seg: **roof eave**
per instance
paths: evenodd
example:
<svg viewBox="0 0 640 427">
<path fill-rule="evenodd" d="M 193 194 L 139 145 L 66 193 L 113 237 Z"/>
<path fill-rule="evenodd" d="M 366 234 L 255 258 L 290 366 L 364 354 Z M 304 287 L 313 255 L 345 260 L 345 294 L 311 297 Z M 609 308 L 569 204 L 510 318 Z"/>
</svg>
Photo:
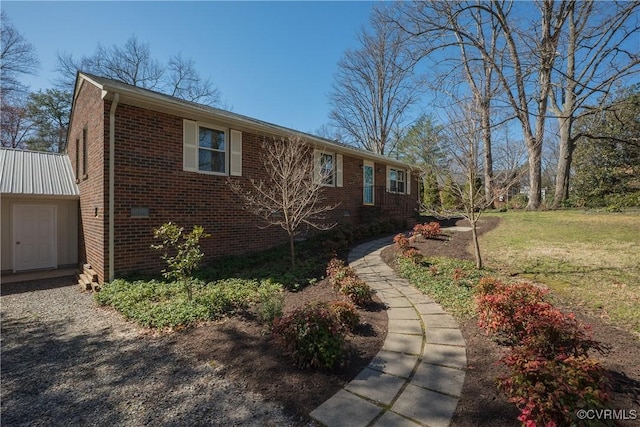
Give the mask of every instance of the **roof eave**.
<svg viewBox="0 0 640 427">
<path fill-rule="evenodd" d="M 416 167 L 392 158 L 334 143 L 310 134 L 261 121 L 256 119 L 252 120 L 241 115 L 229 112 L 225 114 L 222 110 L 218 113 L 205 106 L 200 106 L 196 104 L 188 105 L 175 98 L 149 91 L 145 93 L 139 93 L 125 84 L 115 86 L 107 82 L 101 83 L 80 72 L 78 80 L 83 79 L 101 89 L 103 99 L 111 101 L 115 93 L 120 93 L 120 103 L 131 103 L 135 105 L 151 109 L 174 114 L 187 118 L 200 117 L 222 120 L 238 127 L 260 132 L 279 137 L 297 136 L 312 143 L 317 147 L 331 150 L 338 153 L 398 166 L 408 169 L 417 170 Z M 79 91 L 80 86 L 76 86 L 76 91 Z"/>
</svg>

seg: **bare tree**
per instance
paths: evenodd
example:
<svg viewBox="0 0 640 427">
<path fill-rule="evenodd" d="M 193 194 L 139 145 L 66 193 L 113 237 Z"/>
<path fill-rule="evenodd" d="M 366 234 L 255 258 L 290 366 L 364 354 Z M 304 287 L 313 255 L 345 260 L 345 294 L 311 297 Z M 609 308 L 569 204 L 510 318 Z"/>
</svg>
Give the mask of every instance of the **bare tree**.
<svg viewBox="0 0 640 427">
<path fill-rule="evenodd" d="M 123 46 L 114 45 L 110 47 L 98 45 L 94 54 L 90 56 L 83 56 L 78 60 L 68 53 L 58 53 L 58 65 L 57 69 L 59 76 L 57 83 L 58 87 L 72 92 L 75 81 L 77 71 L 84 71 L 123 82 L 131 85 L 153 90 L 157 90 L 179 98 L 210 105 L 219 105 L 221 96 L 219 91 L 209 79 L 202 78 L 195 69 L 195 64 L 193 60 L 183 58 L 179 55 L 173 56 L 167 65 L 163 65 L 152 57 L 149 44 L 140 42 L 136 37 L 132 35 Z"/>
<path fill-rule="evenodd" d="M 237 178 L 227 180 L 231 189 L 241 200 L 246 210 L 262 218 L 267 224 L 279 226 L 287 232 L 290 246 L 291 266 L 295 268 L 295 252 L 294 239 L 301 227 L 305 225 L 322 230 L 327 230 L 333 227 L 335 223 L 326 222 L 323 214 L 334 209 L 337 205 L 325 204 L 323 194 L 325 178 L 319 165 L 315 165 L 311 149 L 303 139 L 292 135 L 286 140 L 279 140 L 264 143 L 263 147 L 266 153 L 264 165 L 268 179 L 250 179 L 249 181 Z"/>
<path fill-rule="evenodd" d="M 453 96 L 455 104 L 460 98 L 460 83 L 465 81 L 473 101 L 479 108 L 482 130 L 484 159 L 483 163 L 485 196 L 488 201 L 493 197 L 492 183 L 493 177 L 492 144 L 492 103 L 498 92 L 499 87 L 494 76 L 494 65 L 502 54 L 502 47 L 499 43 L 499 26 L 495 17 L 480 10 L 466 7 L 465 3 L 436 1 L 420 1 L 415 2 L 398 3 L 395 7 L 377 9 L 378 19 L 393 22 L 407 35 L 413 57 L 420 60 L 437 57 L 433 67 L 429 67 L 429 73 L 425 80 L 436 93 Z"/>
<path fill-rule="evenodd" d="M 631 75 L 640 72 L 640 55 L 637 49 L 637 36 L 640 29 L 635 13 L 640 6 L 639 2 L 577 2 L 569 11 L 565 42 L 560 45 L 557 52 L 558 57 L 554 75 L 554 90 L 550 91 L 549 109 L 557 118 L 559 129 L 559 151 L 553 207 L 557 208 L 569 195 L 570 175 L 573 152 L 582 135 L 573 124 L 582 117 L 595 113 L 600 109 L 590 108 L 586 103 L 604 105 L 608 104 L 617 83 Z M 636 50 L 627 50 L 623 47 L 628 42 L 635 46 Z"/>
<path fill-rule="evenodd" d="M 417 99 L 417 85 L 413 77 L 413 67 L 414 63 L 404 50 L 400 34 L 394 26 L 379 20 L 372 20 L 372 32 L 362 31 L 359 37 L 361 47 L 356 50 L 348 50 L 338 64 L 338 69 L 329 99 L 332 106 L 330 118 L 349 138 L 351 143 L 378 154 L 387 154 L 393 151 L 404 126 L 404 115 Z"/>
<path fill-rule="evenodd" d="M 1 10 L 0 16 L 0 95 L 3 99 L 9 96 L 14 92 L 24 92 L 26 88 L 18 79 L 23 75 L 29 75 L 36 74 L 39 62 L 35 52 L 35 48 L 25 39 L 11 23 L 5 12 Z"/>
<path fill-rule="evenodd" d="M 198 74 L 195 68 L 195 62 L 191 59 L 185 59 L 179 54 L 170 58 L 167 68 L 168 72 L 165 87 L 166 93 L 176 97 L 196 102 L 204 103 L 208 105 L 219 105 L 221 102 L 221 94 L 218 88 L 215 87 L 209 78 L 205 79 Z"/>
<path fill-rule="evenodd" d="M 34 127 L 34 123 L 30 119 L 27 109 L 20 101 L 15 100 L 9 104 L 4 97 L 2 100 L 0 119 L 0 142 L 2 147 L 26 149 L 26 139 Z"/>
<path fill-rule="evenodd" d="M 462 101 L 457 108 L 448 110 L 448 117 L 449 121 L 445 128 L 447 142 L 445 146 L 449 162 L 448 167 L 437 169 L 441 181 L 449 180 L 450 189 L 457 203 L 444 203 L 435 210 L 430 210 L 437 215 L 445 217 L 457 217 L 461 216 L 467 220 L 472 231 L 476 268 L 483 269 L 483 262 L 478 237 L 477 228 L 478 222 L 484 210 L 492 205 L 498 194 L 494 193 L 491 199 L 487 200 L 481 180 L 482 173 L 479 160 L 483 157 L 480 148 L 483 139 L 481 106 L 474 103 Z M 506 178 L 502 184 L 504 189 L 507 189 L 519 180 L 520 176 L 516 174 Z M 450 181 L 451 173 L 463 179 Z"/>
<path fill-rule="evenodd" d="M 493 0 L 489 2 L 474 1 L 454 2 L 429 2 L 425 13 L 420 13 L 422 2 L 415 2 L 415 7 L 408 12 L 412 21 L 426 23 L 426 27 L 413 28 L 405 23 L 406 19 L 394 19 L 416 37 L 425 36 L 434 42 L 427 45 L 429 54 L 441 47 L 451 46 L 451 41 L 433 38 L 436 30 L 445 31 L 455 35 L 455 44 L 477 51 L 484 64 L 490 64 L 492 69 L 483 68 L 485 82 L 490 83 L 493 75 L 501 89 L 501 95 L 513 111 L 515 118 L 520 122 L 528 155 L 530 187 L 528 209 L 537 209 L 541 202 L 541 157 L 552 72 L 563 25 L 574 2 L 555 2 L 551 0 L 540 0 L 535 3 L 540 19 L 522 19 L 522 13 L 529 14 L 532 3 L 521 3 L 520 16 L 512 12 L 514 3 L 501 0 Z M 486 27 L 492 30 L 487 33 L 478 30 Z M 476 61 L 475 56 L 464 61 Z M 499 50 L 492 49 L 499 46 Z"/>
</svg>

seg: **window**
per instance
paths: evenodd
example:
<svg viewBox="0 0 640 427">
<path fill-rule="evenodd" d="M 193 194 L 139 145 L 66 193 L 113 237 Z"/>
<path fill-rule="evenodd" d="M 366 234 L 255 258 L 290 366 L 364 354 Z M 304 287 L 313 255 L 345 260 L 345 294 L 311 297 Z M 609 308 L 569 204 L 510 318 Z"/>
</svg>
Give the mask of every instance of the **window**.
<svg viewBox="0 0 640 427">
<path fill-rule="evenodd" d="M 76 138 L 75 155 L 75 170 L 76 180 L 79 180 L 80 176 L 80 142 L 79 138 Z"/>
<path fill-rule="evenodd" d="M 198 154 L 198 170 L 208 172 L 226 174 L 226 132 L 220 130 L 199 126 Z"/>
<path fill-rule="evenodd" d="M 368 205 L 374 205 L 374 178 L 374 163 L 366 160 L 363 163 L 363 204 Z"/>
<path fill-rule="evenodd" d="M 322 180 L 323 185 L 335 187 L 343 187 L 343 156 L 335 153 L 328 153 L 322 150 L 315 149 L 314 152 L 314 179 L 318 181 Z"/>
<path fill-rule="evenodd" d="M 406 179 L 405 172 L 400 170 L 389 168 L 389 191 L 392 192 L 405 194 L 405 187 Z"/>
<path fill-rule="evenodd" d="M 323 180 L 324 184 L 331 186 L 335 185 L 334 184 L 335 166 L 334 158 L 332 154 L 321 153 L 320 158 L 320 173 Z"/>
<path fill-rule="evenodd" d="M 242 132 L 217 125 L 202 123 L 190 120 L 183 119 L 183 170 L 185 171 L 216 175 L 223 175 L 242 176 Z"/>
<path fill-rule="evenodd" d="M 87 178 L 88 170 L 88 139 L 87 135 L 88 133 L 87 128 L 85 127 L 82 132 L 82 168 L 83 178 Z"/>
</svg>

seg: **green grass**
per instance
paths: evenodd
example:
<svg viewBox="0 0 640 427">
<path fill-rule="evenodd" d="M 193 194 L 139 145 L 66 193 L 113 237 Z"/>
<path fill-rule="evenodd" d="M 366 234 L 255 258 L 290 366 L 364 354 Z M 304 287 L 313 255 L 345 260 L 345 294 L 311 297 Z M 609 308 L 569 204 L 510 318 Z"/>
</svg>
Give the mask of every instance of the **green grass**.
<svg viewBox="0 0 640 427">
<path fill-rule="evenodd" d="M 475 269 L 475 264 L 471 262 L 441 257 L 426 258 L 422 263 L 417 264 L 404 257 L 398 257 L 398 270 L 401 276 L 407 279 L 412 284 L 441 305 L 445 311 L 460 319 L 467 319 L 473 317 L 476 313 L 474 297 L 475 293 L 475 285 L 485 272 Z"/>
<path fill-rule="evenodd" d="M 498 227 L 480 237 L 480 244 L 487 266 L 505 273 L 534 280 L 544 284 L 560 295 L 604 318 L 640 334 L 640 215 L 636 213 L 598 213 L 569 210 L 541 212 L 514 211 L 487 214 L 502 219 Z"/>
</svg>

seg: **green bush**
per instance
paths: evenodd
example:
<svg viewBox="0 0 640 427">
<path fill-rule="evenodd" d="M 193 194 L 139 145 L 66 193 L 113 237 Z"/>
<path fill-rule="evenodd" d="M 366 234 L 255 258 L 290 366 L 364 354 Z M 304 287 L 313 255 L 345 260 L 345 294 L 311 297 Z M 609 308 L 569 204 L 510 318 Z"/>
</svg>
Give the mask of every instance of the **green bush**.
<svg viewBox="0 0 640 427">
<path fill-rule="evenodd" d="M 284 298 L 282 286 L 267 280 L 262 285 L 258 290 L 258 300 L 257 309 L 258 319 L 263 323 L 270 325 L 272 325 L 275 319 L 283 314 Z"/>
<path fill-rule="evenodd" d="M 290 351 L 296 365 L 302 368 L 312 367 L 323 369 L 333 369 L 342 365 L 345 359 L 346 353 L 344 333 L 344 327 L 326 303 L 315 303 L 307 305 L 281 317 L 275 319 L 272 330 L 274 335 L 286 349 Z"/>
<path fill-rule="evenodd" d="M 347 276 L 340 282 L 339 292 L 346 296 L 358 306 L 366 306 L 372 303 L 375 292 L 368 284 L 356 276 Z"/>
<path fill-rule="evenodd" d="M 163 251 L 162 259 L 167 263 L 167 269 L 163 271 L 166 278 L 175 280 L 180 284 L 187 294 L 187 299 L 192 300 L 193 284 L 191 274 L 193 270 L 197 268 L 204 255 L 201 250 L 199 240 L 211 236 L 204 232 L 204 228 L 200 226 L 194 226 L 192 231 L 187 234 L 183 234 L 184 229 L 170 222 L 167 222 L 154 231 L 154 238 L 161 240 L 161 244 L 151 245 L 152 248 Z"/>
<path fill-rule="evenodd" d="M 274 298 L 281 290 L 281 286 L 271 282 L 240 279 L 228 279 L 206 284 L 196 281 L 194 285 L 192 300 L 188 299 L 173 282 L 145 281 L 130 282 L 119 279 L 105 285 L 100 292 L 95 294 L 95 300 L 99 305 L 112 307 L 120 312 L 125 318 L 133 320 L 142 326 L 156 328 L 187 326 L 201 321 L 217 319 L 258 304 L 262 299 Z"/>
</svg>

